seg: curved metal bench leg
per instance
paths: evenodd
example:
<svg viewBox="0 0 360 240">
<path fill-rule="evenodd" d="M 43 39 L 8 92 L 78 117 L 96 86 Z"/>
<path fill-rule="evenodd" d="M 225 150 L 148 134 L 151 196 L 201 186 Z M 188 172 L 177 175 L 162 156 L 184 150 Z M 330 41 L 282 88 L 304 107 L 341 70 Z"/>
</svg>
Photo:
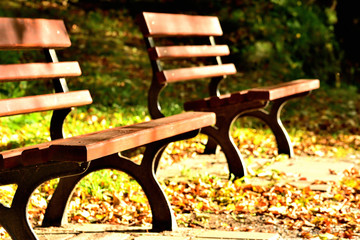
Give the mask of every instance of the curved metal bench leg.
<svg viewBox="0 0 360 240">
<path fill-rule="evenodd" d="M 160 142 L 156 142 L 151 144 L 146 148 L 143 159 L 141 165 L 141 171 L 137 171 L 135 176 L 133 176 L 139 183 L 142 186 L 150 204 L 153 216 L 152 223 L 153 231 L 173 230 L 177 228 L 177 225 L 175 217 L 172 211 L 171 206 L 166 197 L 166 196 L 155 177 L 154 164 L 155 164 L 154 160 L 160 160 L 160 156 L 163 152 L 167 145 Z"/>
<path fill-rule="evenodd" d="M 273 133 L 275 137 L 278 149 L 278 154 L 287 154 L 291 159 L 294 155 L 292 144 L 288 133 L 282 123 L 280 116 L 281 111 L 288 99 L 279 99 L 274 101 L 269 112 L 263 109 L 257 111 L 245 113 L 240 117 L 246 116 L 250 116 L 258 118 L 265 122 L 269 126 Z"/>
<path fill-rule="evenodd" d="M 167 146 L 168 142 L 159 141 L 148 145 L 145 151 L 144 156 L 140 165 L 138 165 L 127 159 L 116 154 L 98 159 L 91 162 L 87 171 L 81 175 L 70 177 L 62 178 L 50 201 L 43 220 L 43 226 L 60 226 L 67 222 L 66 211 L 65 211 L 74 189 L 79 181 L 84 177 L 90 173 L 102 169 L 113 169 L 125 172 L 135 179 L 140 184 L 148 199 L 151 209 L 153 217 L 153 231 L 173 230 L 176 226 L 176 222 L 168 201 L 158 182 L 155 177 L 154 172 L 155 163 L 156 159 L 160 159 L 160 155 L 165 147 Z"/>
<path fill-rule="evenodd" d="M 11 208 L 7 208 L 1 205 L 0 211 L 1 217 L 5 220 L 0 222 L 1 224 L 12 238 L 13 239 L 25 239 L 36 240 L 38 239 L 35 234 L 28 220 L 27 209 L 28 201 L 32 193 L 36 188 L 35 186 L 31 189 L 27 188 L 27 184 L 23 185 L 24 186 L 19 186 L 14 197 L 13 202 Z"/>
<path fill-rule="evenodd" d="M 283 125 L 280 117 L 281 111 L 286 103 L 290 100 L 296 98 L 306 96 L 310 94 L 310 90 L 309 92 L 305 92 L 297 94 L 284 98 L 274 100 L 272 105 L 270 111 L 267 111 L 263 109 L 251 112 L 244 113 L 239 117 L 248 116 L 252 116 L 258 118 L 262 120 L 269 126 L 273 133 L 275 137 L 277 143 L 278 149 L 278 154 L 287 154 L 290 158 L 294 157 L 294 153 L 292 144 L 288 133 Z"/>
<path fill-rule="evenodd" d="M 62 176 L 74 174 L 79 174 L 85 171 L 87 167 L 88 163 L 81 163 L 83 164 L 68 162 L 70 163 L 52 164 L 47 164 L 30 167 L 18 170 L 10 171 L 7 173 L 2 173 L 0 181 L 1 184 L 17 184 L 18 186 L 10 208 L 0 205 L 0 223 L 14 240 L 21 240 L 25 239 L 34 240 L 38 240 L 28 220 L 27 211 L 28 203 L 31 196 L 34 191 L 39 185 L 48 180 Z"/>
<path fill-rule="evenodd" d="M 292 144 L 289 136 L 287 132 L 280 119 L 275 117 L 264 110 L 258 110 L 260 111 L 253 112 L 247 115 L 258 118 L 262 120 L 269 126 L 273 133 L 275 137 L 278 149 L 278 153 L 281 154 L 287 154 L 290 158 L 294 156 L 294 154 Z"/>
<path fill-rule="evenodd" d="M 275 137 L 278 149 L 278 154 L 287 154 L 290 158 L 294 157 L 294 153 L 292 144 L 288 133 L 283 125 L 280 117 L 281 111 L 286 103 L 290 100 L 295 98 L 302 97 L 309 95 L 311 91 L 300 93 L 291 96 L 279 99 L 273 100 L 272 105 L 270 111 L 267 111 L 263 108 L 258 110 L 252 111 L 247 111 L 242 113 L 235 117 L 229 117 L 230 119 L 239 117 L 250 116 L 258 118 L 262 120 L 269 126 L 273 133 Z M 215 153 L 216 148 L 215 144 L 217 143 L 213 139 L 209 139 L 205 149 L 204 153 L 209 153 L 207 154 Z"/>
<path fill-rule="evenodd" d="M 265 122 L 269 126 L 273 133 L 275 137 L 278 149 L 278 154 L 287 154 L 291 159 L 294 155 L 292 144 L 289 136 L 286 129 L 284 127 L 280 118 L 280 113 L 282 106 L 278 106 L 275 102 L 270 112 L 263 109 L 243 114 L 240 117 L 250 116 L 258 118 Z M 203 154 L 216 154 L 216 148 L 218 144 L 213 139 L 209 138 L 204 151 Z"/>
<path fill-rule="evenodd" d="M 223 117 L 218 116 L 217 122 L 215 127 L 213 126 L 208 127 L 201 129 L 201 132 L 209 136 L 209 138 L 213 142 L 217 143 L 220 146 L 226 157 L 230 174 L 229 179 L 230 179 L 232 174 L 236 178 L 240 178 L 247 175 L 245 164 L 241 154 L 237 146 L 236 146 L 230 133 L 231 126 L 235 118 L 231 117 Z"/>
<path fill-rule="evenodd" d="M 42 224 L 43 227 L 57 226 L 58 227 L 68 223 L 68 222 L 65 210 L 68 203 L 75 187 L 80 180 L 93 170 L 94 160 L 90 164 L 88 171 L 80 175 L 68 177 L 61 178 L 48 204 L 44 217 Z"/>
<path fill-rule="evenodd" d="M 216 141 L 214 139 L 210 138 L 208 138 L 203 154 L 216 154 L 216 150 L 218 145 Z"/>
<path fill-rule="evenodd" d="M 160 161 L 163 153 L 165 150 L 167 146 L 167 145 L 165 146 L 156 154 L 154 162 L 154 169 L 155 175 L 159 166 Z"/>
</svg>

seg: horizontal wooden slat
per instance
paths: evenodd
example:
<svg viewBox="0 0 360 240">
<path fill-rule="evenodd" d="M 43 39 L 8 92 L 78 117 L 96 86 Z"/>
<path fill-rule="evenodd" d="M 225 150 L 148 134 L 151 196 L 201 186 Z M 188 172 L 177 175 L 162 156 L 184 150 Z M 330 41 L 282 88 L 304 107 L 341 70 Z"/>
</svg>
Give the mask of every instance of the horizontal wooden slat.
<svg viewBox="0 0 360 240">
<path fill-rule="evenodd" d="M 201 99 L 187 102 L 184 103 L 184 109 L 187 111 L 211 111 L 213 107 L 214 108 L 224 106 L 228 106 L 234 104 L 243 103 L 247 101 L 248 101 L 247 98 L 248 90 L 242 90 L 244 91 L 240 91 L 232 93 L 224 94 L 219 96 L 215 96 Z"/>
<path fill-rule="evenodd" d="M 188 35 L 197 36 L 221 36 L 223 33 L 218 18 L 214 16 L 198 16 L 179 14 L 158 13 L 143 12 L 139 18 L 141 29 L 145 37 L 154 36 L 184 36 Z"/>
<path fill-rule="evenodd" d="M 166 46 L 150 48 L 149 50 L 149 55 L 152 60 L 161 59 L 175 58 L 192 57 L 203 57 L 220 56 L 224 56 L 229 55 L 230 51 L 227 45 L 199 45 L 197 46 Z"/>
<path fill-rule="evenodd" d="M 247 96 L 249 100 L 260 99 L 265 100 L 269 100 L 269 101 L 302 93 L 311 91 L 320 88 L 320 81 L 317 79 L 300 79 L 283 83 L 266 87 L 254 88 L 249 90 Z"/>
<path fill-rule="evenodd" d="M 2 170 L 15 168 L 21 166 L 31 165 L 43 163 L 48 161 L 51 160 L 47 158 L 48 153 L 46 152 L 48 148 L 51 144 L 53 142 L 46 142 L 40 144 L 29 146 L 13 149 L 1 152 L 0 155 L 0 171 Z M 34 154 L 36 154 L 36 157 L 33 155 L 30 160 L 26 158 L 26 153 L 30 153 L 30 151 Z M 60 139 L 58 140 L 54 140 L 57 141 L 62 140 L 64 139 Z"/>
<path fill-rule="evenodd" d="M 128 126 L 109 129 L 99 132 L 74 137 L 58 144 L 52 144 L 50 147 L 50 159 L 57 161 L 63 161 L 64 159 L 68 161 L 88 161 L 112 154 L 144 145 L 149 143 L 167 138 L 215 124 L 215 113 L 195 112 L 188 112 L 180 114 Z"/>
<path fill-rule="evenodd" d="M 0 17 L 0 32 L 2 33 L 0 39 L 0 49 L 13 49 L 36 48 L 60 48 L 69 47 L 71 43 L 64 24 L 63 20 L 38 19 L 22 18 L 14 18 Z"/>
<path fill-rule="evenodd" d="M 190 110 L 195 111 L 210 111 L 214 108 L 224 106 L 240 103 L 244 103 L 259 100 L 269 101 L 311 91 L 320 88 L 320 83 L 318 79 L 300 79 L 275 85 L 264 87 L 245 90 L 219 96 L 210 97 L 202 99 L 184 103 L 184 109 L 188 111 Z"/>
<path fill-rule="evenodd" d="M 92 103 L 92 99 L 88 90 L 83 90 L 79 91 L 75 91 L 63 93 L 59 93 L 40 95 L 9 99 L 4 99 L 0 100 L 0 117 L 21 114 L 36 112 L 52 110 L 86 105 Z"/>
<path fill-rule="evenodd" d="M 161 140 L 167 138 L 215 124 L 216 118 L 214 113 L 196 112 L 187 112 L 164 118 L 149 121 L 123 127 L 119 127 L 64 139 L 60 139 L 31 146 L 24 147 L 6 151 L 0 153 L 0 171 L 6 169 L 52 161 L 74 161 L 79 162 L 90 161 L 94 159 L 147 144 L 157 140 Z"/>
<path fill-rule="evenodd" d="M 52 78 L 67 77 L 73 77 L 81 75 L 81 70 L 78 62 L 72 61 L 74 62 L 67 62 L 45 63 L 36 63 L 14 64 L 10 64 L 0 65 L 0 81 L 12 81 L 31 80 Z"/>
<path fill-rule="evenodd" d="M 234 65 L 232 64 L 224 64 L 220 65 L 216 65 L 196 67 L 189 68 L 185 68 L 169 70 L 165 70 L 157 73 L 157 78 L 160 83 L 169 82 L 174 82 L 187 80 L 203 78 L 220 76 L 234 74 L 236 73 L 236 69 Z"/>
</svg>

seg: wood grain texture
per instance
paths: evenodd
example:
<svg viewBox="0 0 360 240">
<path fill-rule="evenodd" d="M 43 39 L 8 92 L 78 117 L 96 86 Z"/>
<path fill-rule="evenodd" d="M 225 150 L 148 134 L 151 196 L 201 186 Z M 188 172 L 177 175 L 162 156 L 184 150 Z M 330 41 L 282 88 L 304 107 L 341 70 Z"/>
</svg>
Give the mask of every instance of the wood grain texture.
<svg viewBox="0 0 360 240">
<path fill-rule="evenodd" d="M 14 18 L 0 17 L 0 30 L 1 34 L 0 41 L 0 49 L 13 49 L 36 48 L 60 48 L 69 47 L 71 43 L 64 24 L 63 20 L 38 19 L 22 18 Z"/>
<path fill-rule="evenodd" d="M 161 72 L 155 73 L 157 74 L 157 78 L 160 83 L 169 82 L 175 82 L 194 79 L 214 77 L 235 74 L 237 70 L 233 64 L 223 64 L 221 65 L 211 65 L 198 67 L 184 68 L 175 69 L 169 70 L 165 70 Z"/>
<path fill-rule="evenodd" d="M 156 47 L 148 49 L 149 55 L 152 60 L 161 59 L 181 58 L 196 57 L 203 57 L 220 56 L 224 56 L 229 55 L 230 51 L 227 45 L 203 45 L 191 46 L 166 46 Z"/>
<path fill-rule="evenodd" d="M 35 63 L 13 64 L 8 64 L 0 65 L 0 82 L 29 80 L 46 79 L 66 77 L 75 77 L 81 75 L 81 70 L 78 62 L 73 61 L 71 62 L 67 62 L 45 63 Z"/>
<path fill-rule="evenodd" d="M 141 29 L 145 37 L 154 36 L 217 36 L 221 36 L 223 33 L 218 18 L 214 16 L 197 16 L 181 14 L 155 13 L 143 12 L 138 19 Z"/>
<path fill-rule="evenodd" d="M 249 100 L 260 99 L 272 101 L 273 100 L 297 94 L 311 91 L 320 88 L 320 80 L 316 79 L 299 79 L 274 85 L 265 87 L 254 88 L 249 90 L 247 97 Z"/>
<path fill-rule="evenodd" d="M 215 124 L 215 113 L 195 112 L 188 112 L 137 124 L 109 129 L 102 131 L 74 137 L 50 146 L 50 159 L 57 161 L 88 161 L 129 149 L 137 147 L 153 142 L 208 126 Z"/>
<path fill-rule="evenodd" d="M 0 100 L 0 117 L 9 116 L 28 113 L 44 111 L 66 108 L 72 107 L 76 107 L 86 105 L 92 103 L 92 99 L 88 90 L 81 90 L 79 91 L 75 91 L 62 93 L 50 94 L 31 96 L 9 99 L 4 99 Z"/>
<path fill-rule="evenodd" d="M 233 93 L 223 94 L 219 96 L 214 96 L 187 102 L 184 103 L 184 109 L 187 111 L 210 111 L 214 108 L 216 108 L 224 106 L 228 106 L 234 104 L 243 103 L 248 101 L 247 98 L 248 90 L 245 90 L 236 92 Z"/>
<path fill-rule="evenodd" d="M 216 118 L 214 113 L 196 112 L 188 112 L 168 117 L 127 126 L 108 129 L 96 132 L 64 139 L 60 139 L 38 144 L 0 152 L 0 170 L 9 169 L 17 167 L 42 163 L 52 161 L 74 161 L 78 162 L 89 161 L 105 156 L 125 150 L 138 147 L 152 142 L 184 133 L 215 124 Z"/>
<path fill-rule="evenodd" d="M 317 79 L 299 79 L 291 81 L 269 86 L 250 89 L 241 91 L 233 92 L 230 94 L 225 94 L 218 96 L 210 97 L 184 103 L 184 109 L 188 111 L 190 110 L 197 111 L 211 111 L 211 109 L 223 106 L 226 106 L 243 102 L 256 101 L 260 100 L 269 101 L 291 96 L 298 94 L 312 91 L 318 89 L 320 86 L 320 81 Z"/>
</svg>

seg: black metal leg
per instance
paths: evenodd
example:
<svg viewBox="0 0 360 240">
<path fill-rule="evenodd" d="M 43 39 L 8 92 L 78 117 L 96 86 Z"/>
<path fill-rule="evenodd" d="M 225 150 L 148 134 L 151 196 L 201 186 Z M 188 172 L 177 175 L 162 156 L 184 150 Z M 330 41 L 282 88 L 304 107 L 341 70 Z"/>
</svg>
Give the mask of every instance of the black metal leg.
<svg viewBox="0 0 360 240">
<path fill-rule="evenodd" d="M 67 218 L 66 211 L 66 207 L 72 195 L 74 189 L 77 184 L 83 177 L 87 175 L 89 170 L 90 172 L 93 167 L 93 162 L 91 162 L 88 171 L 80 175 L 68 177 L 61 178 L 55 191 L 51 199 L 48 204 L 44 217 L 42 224 L 43 227 L 57 226 L 58 227 L 68 223 Z"/>
<path fill-rule="evenodd" d="M 205 150 L 204 150 L 203 154 L 216 154 L 216 150 L 218 145 L 216 141 L 209 137 L 205 146 Z"/>
<path fill-rule="evenodd" d="M 156 154 L 154 162 L 154 171 L 156 174 L 159 164 L 160 161 L 163 153 L 166 147 L 165 145 L 159 152 L 160 153 Z"/>
<path fill-rule="evenodd" d="M 155 177 L 155 173 L 154 170 L 155 164 L 154 160 L 160 159 L 160 156 L 167 145 L 160 142 L 156 142 L 149 145 L 147 147 L 144 154 L 144 157 L 141 164 L 141 171 L 137 171 L 133 177 L 137 180 L 142 187 L 147 197 L 152 211 L 153 217 L 152 221 L 153 231 L 174 230 L 177 226 L 176 220 L 166 196 Z"/>
<path fill-rule="evenodd" d="M 27 207 L 28 201 L 24 201 L 12 204 L 11 208 L 7 208 L 1 205 L 0 211 L 1 217 L 0 223 L 6 230 L 13 240 L 21 240 L 23 239 L 36 240 L 38 239 L 35 234 L 28 220 L 27 215 Z M 20 195 L 25 199 L 29 199 L 32 191 L 30 193 L 26 191 L 27 189 L 24 187 L 17 190 L 16 194 L 21 193 Z M 19 199 L 19 196 L 15 196 L 14 200 Z M 23 192 L 24 189 L 26 192 Z"/>
<path fill-rule="evenodd" d="M 219 144 L 221 148 L 225 155 L 227 161 L 230 174 L 230 179 L 232 174 L 236 178 L 240 178 L 247 175 L 245 164 L 241 154 L 237 146 L 236 146 L 230 133 L 231 126 L 237 117 L 234 115 L 226 114 L 217 114 L 217 118 L 216 125 L 208 127 L 201 129 L 201 132 L 209 136 L 212 142 Z"/>
<path fill-rule="evenodd" d="M 257 111 L 249 112 L 240 116 L 250 116 L 258 118 L 262 120 L 269 126 L 273 133 L 275 137 L 278 149 L 278 154 L 287 154 L 290 158 L 294 156 L 292 144 L 289 136 L 280 118 L 280 114 L 283 107 L 288 99 L 280 99 L 274 101 L 269 112 L 263 109 Z"/>
<path fill-rule="evenodd" d="M 219 131 L 212 127 L 208 127 L 201 130 L 202 132 L 203 133 L 214 139 L 220 146 L 225 155 L 228 165 L 230 175 L 229 176 L 229 180 L 232 176 L 232 175 L 236 178 L 240 178 L 247 175 L 245 164 L 241 154 L 237 147 L 234 143 L 232 138 L 229 134 L 225 134 L 225 131 Z"/>
<path fill-rule="evenodd" d="M 275 137 L 277 143 L 278 149 L 278 154 L 287 154 L 290 158 L 294 157 L 294 153 L 292 144 L 288 133 L 283 125 L 280 117 L 281 111 L 286 103 L 290 100 L 295 98 L 302 97 L 309 95 L 311 91 L 297 94 L 287 97 L 279 99 L 273 101 L 270 111 L 267 111 L 263 109 L 246 113 L 241 115 L 241 117 L 246 116 L 252 116 L 258 118 L 262 120 L 269 126 L 273 133 Z"/>
<path fill-rule="evenodd" d="M 92 161 L 87 171 L 81 175 L 70 177 L 62 178 L 59 183 L 57 188 L 51 200 L 50 201 L 43 220 L 43 226 L 60 226 L 67 222 L 66 213 L 66 207 L 71 197 L 73 191 L 79 181 L 89 173 L 102 169 L 114 169 L 125 172 L 131 176 L 140 184 L 148 199 L 152 211 L 153 219 L 153 231 L 171 230 L 176 227 L 176 222 L 166 197 L 154 175 L 154 167 L 155 161 L 159 157 L 168 143 L 158 142 L 148 145 L 145 151 L 143 159 L 140 165 L 138 165 L 127 159 L 116 154 Z"/>
<path fill-rule="evenodd" d="M 292 144 L 289 136 L 279 116 L 281 109 L 277 106 L 273 106 L 272 111 L 268 112 L 263 109 L 251 112 L 241 115 L 241 117 L 250 116 L 258 118 L 262 120 L 269 126 L 273 133 L 275 137 L 278 149 L 278 154 L 287 154 L 290 158 L 294 156 Z M 216 154 L 216 149 L 218 144 L 213 139 L 209 138 L 204 151 L 203 154 Z"/>
<path fill-rule="evenodd" d="M 264 110 L 260 110 L 258 111 L 249 113 L 248 116 L 250 116 L 258 118 L 262 120 L 269 126 L 273 133 L 275 137 L 278 149 L 278 153 L 281 154 L 287 154 L 290 158 L 294 156 L 294 154 L 292 144 L 289 136 L 286 130 L 281 121 L 282 120 Z"/>
<path fill-rule="evenodd" d="M 290 158 L 294 156 L 293 147 L 289 136 L 284 126 L 283 125 L 280 117 L 281 111 L 286 103 L 290 100 L 295 98 L 307 96 L 311 91 L 293 95 L 285 98 L 277 99 L 272 101 L 272 105 L 270 111 L 265 111 L 265 104 L 262 108 L 244 109 L 246 111 L 236 111 L 240 114 L 233 114 L 230 108 L 229 112 L 228 110 L 229 116 L 227 118 L 231 119 L 235 119 L 239 117 L 250 116 L 258 118 L 262 120 L 269 126 L 273 133 L 275 137 L 277 144 L 279 154 L 287 154 Z M 204 152 L 210 154 L 215 152 L 216 148 L 215 143 L 217 142 L 212 139 L 209 139 Z M 219 122 L 219 120 L 216 121 Z"/>
<path fill-rule="evenodd" d="M 245 163 L 243 158 L 238 148 L 235 144 L 231 135 L 231 128 L 234 122 L 241 114 L 258 109 L 264 108 L 267 104 L 267 102 L 261 101 L 253 101 L 253 102 L 233 104 L 233 105 L 226 106 L 216 109 L 216 125 L 208 127 L 201 129 L 201 132 L 205 134 L 209 137 L 204 153 L 215 153 L 217 144 L 219 145 L 224 153 L 228 164 L 230 174 L 229 178 L 233 176 L 236 178 L 240 178 L 247 175 Z"/>
<path fill-rule="evenodd" d="M 75 174 L 79 174 L 85 171 L 88 165 L 87 163 L 74 163 L 71 162 L 67 163 L 44 164 L 40 165 L 2 173 L 0 177 L 0 184 L 15 184 L 19 185 L 15 194 L 10 209 L 0 204 L 0 223 L 6 230 L 12 238 L 14 240 L 22 240 L 26 239 L 33 240 L 38 240 L 28 220 L 27 213 L 27 208 L 30 197 L 33 192 L 39 185 L 48 180 L 62 176 Z"/>
</svg>

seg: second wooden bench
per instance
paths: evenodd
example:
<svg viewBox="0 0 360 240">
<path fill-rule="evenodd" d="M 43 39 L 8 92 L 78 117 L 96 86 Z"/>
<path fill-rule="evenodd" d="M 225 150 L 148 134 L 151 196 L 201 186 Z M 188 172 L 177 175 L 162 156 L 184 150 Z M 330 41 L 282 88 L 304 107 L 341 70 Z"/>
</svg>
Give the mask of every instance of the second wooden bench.
<svg viewBox="0 0 360 240">
<path fill-rule="evenodd" d="M 299 79 L 272 86 L 248 89 L 227 94 L 220 94 L 219 85 L 226 76 L 235 74 L 237 71 L 233 63 L 222 63 L 221 57 L 229 55 L 230 51 L 228 45 L 217 45 L 214 38 L 224 35 L 219 20 L 216 16 L 208 16 L 147 12 L 143 12 L 137 19 L 142 32 L 153 71 L 151 84 L 148 94 L 148 107 L 152 118 L 161 118 L 165 115 L 162 111 L 160 101 L 161 92 L 168 84 L 197 79 L 205 79 L 210 80 L 208 86 L 209 97 L 184 103 L 184 110 L 189 111 L 198 111 L 215 112 L 217 117 L 217 125 L 204 128 L 200 131 L 209 137 L 204 153 L 215 153 L 216 146 L 220 145 L 226 157 L 230 173 L 238 177 L 246 176 L 246 168 L 239 151 L 230 134 L 231 126 L 236 119 L 243 116 L 252 116 L 263 120 L 271 129 L 275 136 L 279 153 L 289 154 L 290 158 L 294 155 L 292 145 L 288 134 L 281 121 L 280 112 L 288 100 L 307 95 L 312 91 L 319 88 L 321 82 L 317 79 Z M 270 109 L 266 108 L 272 102 Z"/>
</svg>

